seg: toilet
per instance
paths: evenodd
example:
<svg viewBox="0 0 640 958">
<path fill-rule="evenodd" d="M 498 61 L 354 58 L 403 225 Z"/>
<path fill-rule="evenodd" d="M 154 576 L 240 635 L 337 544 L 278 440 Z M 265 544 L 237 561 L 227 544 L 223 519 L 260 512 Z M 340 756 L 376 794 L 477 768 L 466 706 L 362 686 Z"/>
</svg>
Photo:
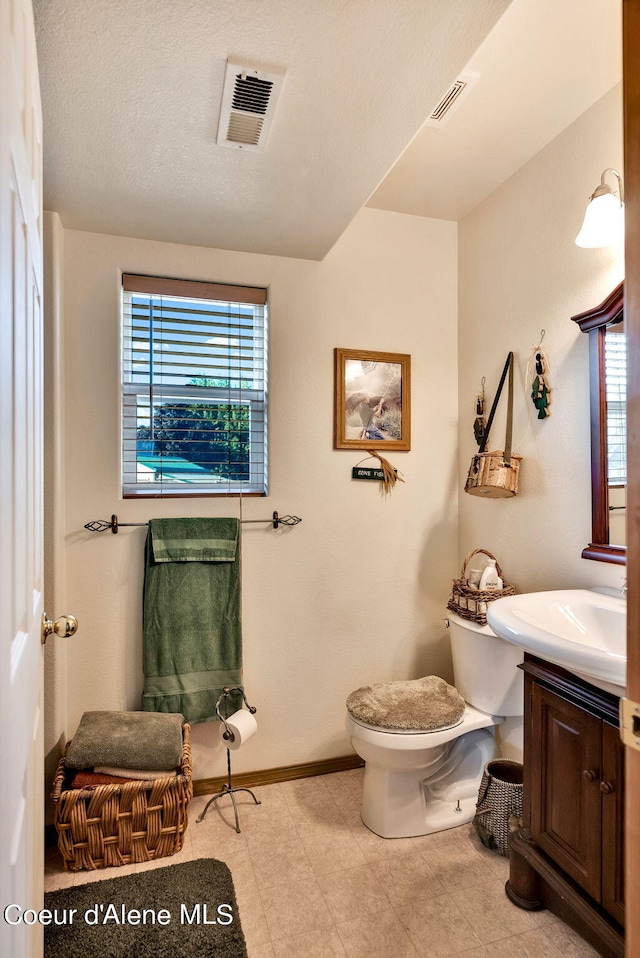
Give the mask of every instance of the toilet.
<svg viewBox="0 0 640 958">
<path fill-rule="evenodd" d="M 379 725 L 367 715 L 367 722 L 358 716 L 362 710 L 350 704 L 357 692 L 348 698 L 346 728 L 354 750 L 365 762 L 365 769 L 361 819 L 370 830 L 384 838 L 415 837 L 450 828 L 471 821 L 474 816 L 479 787 L 485 764 L 499 755 L 494 729 L 508 717 L 523 715 L 523 674 L 517 667 L 523 660 L 522 651 L 497 637 L 490 628 L 448 613 L 447 622 L 450 634 L 454 673 L 455 690 L 436 677 L 429 677 L 447 688 L 450 699 L 458 691 L 461 715 L 454 724 L 430 730 L 434 722 L 422 720 L 423 727 L 399 728 L 393 713 L 402 711 L 401 705 L 380 708 Z M 369 687 L 397 704 L 405 689 L 414 683 L 398 683 Z M 413 694 L 419 694 L 422 687 L 416 683 Z"/>
</svg>

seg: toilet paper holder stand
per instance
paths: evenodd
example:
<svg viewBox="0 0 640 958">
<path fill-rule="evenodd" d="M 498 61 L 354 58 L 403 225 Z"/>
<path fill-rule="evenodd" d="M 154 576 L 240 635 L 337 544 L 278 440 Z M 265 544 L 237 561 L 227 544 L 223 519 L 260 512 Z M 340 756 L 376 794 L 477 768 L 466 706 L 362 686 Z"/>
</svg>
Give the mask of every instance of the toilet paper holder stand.
<svg viewBox="0 0 640 958">
<path fill-rule="evenodd" d="M 197 824 L 204 819 L 209 808 L 216 800 L 227 795 L 231 798 L 235 820 L 235 830 L 239 835 L 240 831 L 238 812 L 234 792 L 246 792 L 251 795 L 255 804 L 262 804 L 250 789 L 243 787 L 233 787 L 231 776 L 231 756 L 229 747 L 227 747 L 227 782 L 223 784 L 219 792 L 213 795 L 207 803 L 203 811 L 197 819 Z M 242 686 L 224 688 L 216 703 L 215 709 L 218 717 L 226 728 L 221 738 L 230 743 L 234 741 L 234 733 L 227 723 L 225 716 L 221 713 L 222 705 L 226 703 L 229 695 L 234 692 L 239 692 L 249 712 L 254 715 L 257 710 L 254 706 L 249 705 Z"/>
</svg>

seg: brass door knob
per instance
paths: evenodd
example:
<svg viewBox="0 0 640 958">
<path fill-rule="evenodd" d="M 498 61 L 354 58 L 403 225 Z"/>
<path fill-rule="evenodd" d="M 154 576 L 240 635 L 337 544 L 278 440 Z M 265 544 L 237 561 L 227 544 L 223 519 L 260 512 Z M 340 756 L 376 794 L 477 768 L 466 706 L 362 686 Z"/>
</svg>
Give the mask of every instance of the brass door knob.
<svg viewBox="0 0 640 958">
<path fill-rule="evenodd" d="M 78 622 L 75 616 L 71 615 L 67 615 L 61 616 L 54 620 L 48 619 L 47 614 L 43 613 L 42 619 L 41 636 L 41 642 L 44 646 L 49 635 L 54 634 L 63 638 L 70 637 L 76 633 L 78 626 Z"/>
</svg>

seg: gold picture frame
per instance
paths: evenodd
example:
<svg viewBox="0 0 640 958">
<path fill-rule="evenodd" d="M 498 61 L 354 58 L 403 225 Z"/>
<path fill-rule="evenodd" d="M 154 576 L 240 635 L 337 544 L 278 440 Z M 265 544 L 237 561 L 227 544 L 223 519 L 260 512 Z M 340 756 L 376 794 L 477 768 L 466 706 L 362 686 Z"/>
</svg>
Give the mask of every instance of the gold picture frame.
<svg viewBox="0 0 640 958">
<path fill-rule="evenodd" d="M 334 449 L 381 449 L 403 451 L 410 451 L 410 355 L 363 350 L 336 348 L 334 352 L 335 388 L 334 431 Z"/>
</svg>

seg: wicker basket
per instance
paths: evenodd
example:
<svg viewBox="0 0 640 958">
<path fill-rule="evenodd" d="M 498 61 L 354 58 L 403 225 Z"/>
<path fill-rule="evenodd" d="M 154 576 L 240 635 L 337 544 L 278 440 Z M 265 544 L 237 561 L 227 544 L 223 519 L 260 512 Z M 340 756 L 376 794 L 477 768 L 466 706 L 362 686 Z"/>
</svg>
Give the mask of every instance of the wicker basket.
<svg viewBox="0 0 640 958">
<path fill-rule="evenodd" d="M 467 567 L 472 557 L 478 554 L 482 554 L 496 561 L 496 568 L 499 576 L 503 578 L 502 571 L 496 557 L 486 549 L 475 549 L 467 555 L 463 563 L 460 579 L 453 579 L 451 596 L 446 607 L 463 618 L 475 621 L 483 625 L 487 623 L 486 611 L 489 603 L 505 596 L 516 594 L 516 587 L 503 580 L 503 589 L 480 590 L 469 585 L 467 577 Z"/>
<path fill-rule="evenodd" d="M 73 871 L 88 870 L 148 861 L 174 854 L 182 848 L 188 821 L 188 806 L 193 794 L 190 737 L 190 726 L 184 723 L 181 771 L 176 777 L 76 789 L 69 787 L 74 771 L 66 767 L 66 754 L 60 759 L 54 780 L 52 798 L 55 804 L 55 823 L 58 834 L 58 846 L 63 858 L 65 869 Z"/>
</svg>

